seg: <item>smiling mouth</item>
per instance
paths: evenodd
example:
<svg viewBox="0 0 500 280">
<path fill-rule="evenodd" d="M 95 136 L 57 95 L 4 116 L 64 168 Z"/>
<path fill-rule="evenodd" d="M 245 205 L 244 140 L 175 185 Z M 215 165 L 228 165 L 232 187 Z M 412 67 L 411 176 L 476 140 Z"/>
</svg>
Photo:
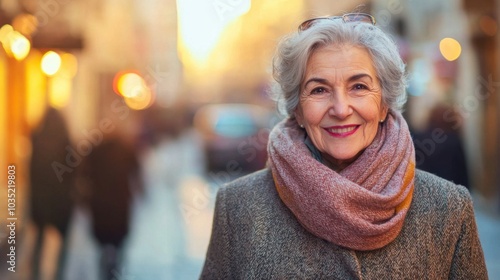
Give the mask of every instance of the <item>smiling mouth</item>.
<svg viewBox="0 0 500 280">
<path fill-rule="evenodd" d="M 348 126 L 337 126 L 326 128 L 325 129 L 331 136 L 338 137 L 346 137 L 351 135 L 355 133 L 359 127 L 359 125 L 350 125 Z"/>
</svg>

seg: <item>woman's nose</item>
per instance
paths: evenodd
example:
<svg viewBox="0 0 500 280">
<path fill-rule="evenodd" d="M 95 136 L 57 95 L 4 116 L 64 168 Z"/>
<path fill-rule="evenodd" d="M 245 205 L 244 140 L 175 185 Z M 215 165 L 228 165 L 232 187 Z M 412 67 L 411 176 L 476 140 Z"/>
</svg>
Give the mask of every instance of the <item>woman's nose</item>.
<svg viewBox="0 0 500 280">
<path fill-rule="evenodd" d="M 331 116 L 341 119 L 344 119 L 351 115 L 353 111 L 351 104 L 351 100 L 345 92 L 337 91 L 339 92 L 334 93 L 330 99 L 329 102 L 329 111 L 328 111 Z"/>
</svg>

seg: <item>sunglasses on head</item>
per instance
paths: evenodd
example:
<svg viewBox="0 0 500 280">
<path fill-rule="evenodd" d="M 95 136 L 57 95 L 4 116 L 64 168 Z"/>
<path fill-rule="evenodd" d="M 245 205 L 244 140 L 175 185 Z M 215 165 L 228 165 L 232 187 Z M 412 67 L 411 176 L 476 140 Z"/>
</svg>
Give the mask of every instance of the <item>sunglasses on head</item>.
<svg viewBox="0 0 500 280">
<path fill-rule="evenodd" d="M 309 29 L 312 26 L 317 22 L 321 20 L 331 20 L 342 19 L 344 23 L 355 22 L 363 22 L 368 23 L 373 25 L 377 24 L 375 19 L 372 15 L 364 13 L 349 13 L 341 16 L 331 16 L 314 18 L 307 20 L 300 24 L 298 28 L 299 32 L 302 31 Z"/>
</svg>

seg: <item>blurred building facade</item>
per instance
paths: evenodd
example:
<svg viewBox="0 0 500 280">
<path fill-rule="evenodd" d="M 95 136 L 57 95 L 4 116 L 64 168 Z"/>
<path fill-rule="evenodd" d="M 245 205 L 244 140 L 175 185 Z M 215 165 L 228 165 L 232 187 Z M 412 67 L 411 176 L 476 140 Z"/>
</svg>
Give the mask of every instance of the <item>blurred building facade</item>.
<svg viewBox="0 0 500 280">
<path fill-rule="evenodd" d="M 3 206 L 8 201 L 7 182 L 8 166 L 15 166 L 15 216 L 10 216 L 6 208 L 1 214 L 0 246 L 3 253 L 9 245 L 6 241 L 9 233 L 5 230 L 7 218 L 17 217 L 16 224 L 18 262 L 22 260 L 22 240 L 29 225 L 29 163 L 31 156 L 30 134 L 42 119 L 48 107 L 52 107 L 61 112 L 67 125 L 74 148 L 68 148 L 61 176 L 62 181 L 68 173 L 75 173 L 83 157 L 89 154 L 107 134 L 119 134 L 130 141 L 135 141 L 141 124 L 140 110 L 151 106 L 153 100 L 167 108 L 173 105 L 181 84 L 182 67 L 177 56 L 177 13 L 175 0 L 163 1 L 152 0 L 148 1 L 127 0 L 123 1 L 50 0 L 46 1 L 28 0 L 1 0 L 0 5 L 0 40 L 3 47 L 0 51 L 0 136 L 0 165 L 6 171 L 1 173 L 0 178 L 4 183 L 0 197 Z M 139 73 L 141 88 L 133 84 L 132 92 L 137 94 L 129 98 L 116 90 L 116 77 L 122 72 Z M 53 53 L 55 62 L 45 58 L 47 53 Z M 48 68 L 56 67 L 55 71 L 43 68 L 44 62 Z M 5 260 L 7 254 L 2 254 L 1 260 Z"/>
<path fill-rule="evenodd" d="M 194 59 L 187 46 L 192 38 L 195 43 L 203 39 L 200 34 L 182 34 L 179 1 L 171 0 L 20 0 L 0 0 L 0 37 L 3 47 L 0 51 L 0 164 L 0 182 L 7 182 L 7 165 L 16 165 L 17 217 L 25 216 L 25 201 L 30 148 L 29 135 L 48 105 L 58 108 L 65 115 L 73 142 L 83 151 L 100 134 L 119 131 L 133 138 L 141 126 L 140 111 L 155 103 L 167 109 L 181 101 L 191 103 L 240 102 L 271 104 L 265 92 L 270 80 L 270 62 L 276 45 L 282 35 L 295 30 L 299 23 L 309 17 L 360 10 L 372 13 L 377 19 L 379 25 L 393 33 L 400 42 L 410 69 L 420 74 L 412 78 L 407 114 L 416 128 L 424 121 L 429 102 L 446 101 L 457 107 L 463 116 L 463 132 L 474 188 L 486 197 L 500 194 L 500 79 L 498 53 L 498 19 L 500 15 L 500 0 L 431 1 L 395 0 L 352 1 L 344 4 L 327 0 L 303 0 L 283 1 L 247 0 L 233 1 L 215 0 L 210 2 L 211 16 L 221 24 L 221 32 L 209 56 L 200 62 Z M 460 42 L 462 50 L 459 58 L 451 62 L 443 60 L 439 52 L 439 41 L 449 36 Z M 44 73 L 40 68 L 43 57 L 49 50 L 58 53 L 66 70 L 53 74 Z M 142 79 L 139 86 L 134 86 L 131 95 L 118 92 L 116 81 L 119 73 L 137 73 Z M 28 53 L 16 56 L 10 47 L 25 48 L 28 40 Z M 198 1 L 190 0 L 192 10 L 207 11 Z M 207 22 L 188 16 L 188 20 L 201 27 Z M 6 221 L 8 211 L 0 211 L 1 224 Z M 7 201 L 7 191 L 0 192 L 0 201 Z M 2 232 L 0 246 L 5 246 L 5 236 Z M 20 33 L 26 40 L 15 41 Z M 435 76 L 424 75 L 433 72 Z"/>
</svg>

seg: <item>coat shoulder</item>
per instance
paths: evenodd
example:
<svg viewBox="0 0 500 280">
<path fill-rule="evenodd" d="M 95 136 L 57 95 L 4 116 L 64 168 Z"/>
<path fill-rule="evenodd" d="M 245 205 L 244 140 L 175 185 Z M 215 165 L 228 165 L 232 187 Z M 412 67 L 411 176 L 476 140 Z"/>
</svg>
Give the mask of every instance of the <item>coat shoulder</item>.
<svg viewBox="0 0 500 280">
<path fill-rule="evenodd" d="M 220 191 L 224 193 L 227 202 L 238 201 L 239 204 L 252 203 L 259 201 L 264 202 L 263 200 L 270 202 L 269 200 L 274 200 L 278 198 L 273 179 L 272 173 L 270 169 L 266 168 L 247 175 L 228 183 L 222 187 Z"/>
<path fill-rule="evenodd" d="M 415 176 L 415 184 L 414 201 L 420 202 L 420 206 L 424 204 L 428 207 L 433 206 L 438 208 L 459 209 L 464 209 L 470 204 L 472 204 L 472 198 L 467 188 L 422 170 L 417 170 Z"/>
</svg>

